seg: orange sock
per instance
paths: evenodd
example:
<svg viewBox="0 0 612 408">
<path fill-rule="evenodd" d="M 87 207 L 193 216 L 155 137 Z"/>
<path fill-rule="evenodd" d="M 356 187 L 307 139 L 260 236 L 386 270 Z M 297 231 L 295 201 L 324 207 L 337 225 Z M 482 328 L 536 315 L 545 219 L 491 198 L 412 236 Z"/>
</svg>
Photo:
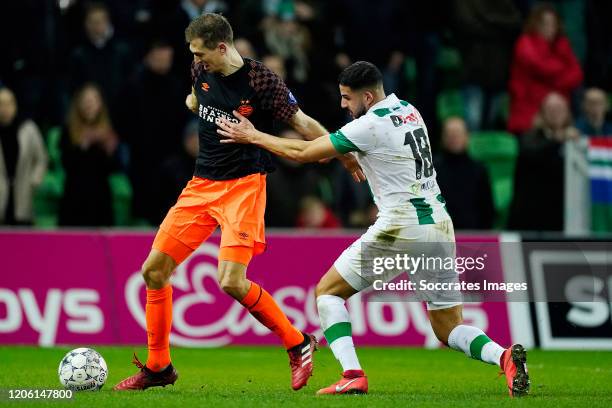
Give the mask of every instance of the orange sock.
<svg viewBox="0 0 612 408">
<path fill-rule="evenodd" d="M 146 367 L 153 371 L 159 371 L 170 364 L 169 338 L 172 322 L 172 287 L 169 285 L 160 289 L 147 289 L 146 300 L 146 319 L 148 343 L 148 358 L 146 363 Z"/>
<path fill-rule="evenodd" d="M 263 324 L 277 335 L 283 342 L 285 348 L 289 349 L 303 342 L 304 338 L 303 334 L 294 327 L 269 293 L 254 282 L 251 282 L 251 286 L 247 294 L 241 302 L 257 320 Z"/>
</svg>

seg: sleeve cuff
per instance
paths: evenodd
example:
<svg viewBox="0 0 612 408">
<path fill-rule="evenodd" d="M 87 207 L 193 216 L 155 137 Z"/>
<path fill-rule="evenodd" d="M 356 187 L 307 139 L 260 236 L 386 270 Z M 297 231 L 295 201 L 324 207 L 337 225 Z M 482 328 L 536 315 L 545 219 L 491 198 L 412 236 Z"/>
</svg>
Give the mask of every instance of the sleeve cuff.
<svg viewBox="0 0 612 408">
<path fill-rule="evenodd" d="M 348 138 L 347 140 L 346 136 L 339 130 L 330 134 L 330 139 L 334 147 L 339 153 L 343 154 L 356 151 L 360 151 L 360 149 L 355 146 Z"/>
</svg>

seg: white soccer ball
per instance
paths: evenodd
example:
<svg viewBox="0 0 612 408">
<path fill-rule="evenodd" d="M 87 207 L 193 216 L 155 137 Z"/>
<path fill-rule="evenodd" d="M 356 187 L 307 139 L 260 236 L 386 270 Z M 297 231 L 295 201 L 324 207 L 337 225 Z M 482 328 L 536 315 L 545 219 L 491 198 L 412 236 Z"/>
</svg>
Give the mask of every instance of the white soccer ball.
<svg viewBox="0 0 612 408">
<path fill-rule="evenodd" d="M 77 348 L 67 353 L 60 362 L 58 370 L 59 380 L 64 387 L 73 391 L 96 391 L 102 388 L 108 376 L 108 370 L 106 362 L 100 354 L 91 348 Z"/>
</svg>

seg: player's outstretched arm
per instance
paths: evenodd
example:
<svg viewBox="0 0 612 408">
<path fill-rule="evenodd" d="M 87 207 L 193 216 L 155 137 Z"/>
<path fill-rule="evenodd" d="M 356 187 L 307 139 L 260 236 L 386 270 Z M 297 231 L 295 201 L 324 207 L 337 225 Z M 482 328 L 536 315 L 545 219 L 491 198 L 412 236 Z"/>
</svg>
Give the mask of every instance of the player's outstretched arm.
<svg viewBox="0 0 612 408">
<path fill-rule="evenodd" d="M 300 108 L 287 122 L 292 128 L 303 136 L 307 140 L 314 140 L 319 137 L 330 134 L 318 121 L 304 113 Z"/>
<path fill-rule="evenodd" d="M 304 113 L 300 108 L 288 122 L 291 126 L 307 140 L 315 140 L 323 136 L 328 136 L 329 133 L 318 121 Z M 365 181 L 365 176 L 357 161 L 350 152 L 344 155 L 338 155 L 337 158 L 352 176 L 355 181 L 358 182 Z"/>
<path fill-rule="evenodd" d="M 329 137 L 320 137 L 312 141 L 279 138 L 257 130 L 249 120 L 234 110 L 233 114 L 239 121 L 239 123 L 233 123 L 225 119 L 220 119 L 217 123 L 220 128 L 216 131 L 226 138 L 221 140 L 221 143 L 234 143 L 253 144 L 261 147 L 277 155 L 291 159 L 300 162 L 312 162 L 327 158 L 331 158 L 339 155 L 331 142 Z"/>
</svg>

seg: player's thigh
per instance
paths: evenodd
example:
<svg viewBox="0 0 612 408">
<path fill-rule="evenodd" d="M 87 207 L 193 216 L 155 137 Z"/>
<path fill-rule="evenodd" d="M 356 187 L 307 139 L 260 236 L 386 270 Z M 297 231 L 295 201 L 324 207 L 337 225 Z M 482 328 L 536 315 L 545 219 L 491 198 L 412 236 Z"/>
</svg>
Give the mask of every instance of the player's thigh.
<svg viewBox="0 0 612 408">
<path fill-rule="evenodd" d="M 340 297 L 344 299 L 347 299 L 359 291 L 354 288 L 342 277 L 334 266 L 332 266 L 319 281 L 316 287 L 315 292 L 316 296 L 327 295 L 331 295 Z"/>
<path fill-rule="evenodd" d="M 235 262 L 248 265 L 253 256 L 261 253 L 266 249 L 265 238 L 265 224 L 264 219 L 266 199 L 265 194 L 265 175 L 257 174 L 252 174 L 239 179 L 232 180 L 227 183 L 227 193 L 211 207 L 211 213 L 221 226 L 222 231 L 220 249 L 219 260 Z"/>
<path fill-rule="evenodd" d="M 153 248 L 171 257 L 177 265 L 181 263 L 211 235 L 218 226 L 218 222 L 210 215 L 207 203 L 209 199 L 205 188 L 196 184 L 200 180 L 192 180 L 185 189 L 173 207 L 171 207 L 161 224 L 154 241 Z"/>
<path fill-rule="evenodd" d="M 413 239 L 402 247 L 401 253 L 422 261 L 419 267 L 410 270 L 410 280 L 417 285 L 416 295 L 419 300 L 427 302 L 427 310 L 438 310 L 449 309 L 462 303 L 462 292 L 456 287 L 459 283 L 459 277 L 454 268 L 454 262 L 448 262 L 455 259 L 455 247 L 453 227 L 450 221 L 443 221 L 435 224 L 414 225 L 406 228 L 406 236 Z"/>
<path fill-rule="evenodd" d="M 385 278 L 391 279 L 394 276 L 386 276 L 382 277 L 373 273 L 371 266 L 375 258 L 381 255 L 387 254 L 386 245 L 381 245 L 377 240 L 379 233 L 382 229 L 381 223 L 378 219 L 362 236 L 345 249 L 335 261 L 333 265 L 333 269 L 347 285 L 355 291 L 353 293 L 359 292 L 371 286 L 375 280 Z M 336 274 L 330 274 L 331 278 Z"/>
</svg>

